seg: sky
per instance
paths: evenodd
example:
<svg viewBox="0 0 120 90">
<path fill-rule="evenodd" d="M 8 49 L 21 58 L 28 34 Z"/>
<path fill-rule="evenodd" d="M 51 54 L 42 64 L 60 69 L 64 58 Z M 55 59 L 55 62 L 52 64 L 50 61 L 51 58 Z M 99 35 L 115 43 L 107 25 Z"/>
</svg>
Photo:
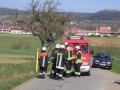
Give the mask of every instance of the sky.
<svg viewBox="0 0 120 90">
<path fill-rule="evenodd" d="M 97 12 L 101 10 L 108 9 L 112 9 L 119 10 L 120 12 L 120 0 L 59 0 L 61 4 L 60 7 L 61 10 L 67 12 L 80 12 L 89 13 L 93 13 Z M 25 10 L 25 8 L 30 1 L 31 3 L 31 0 L 0 0 L 0 7 L 3 7 L 16 9 L 16 8 L 21 10 Z"/>
</svg>

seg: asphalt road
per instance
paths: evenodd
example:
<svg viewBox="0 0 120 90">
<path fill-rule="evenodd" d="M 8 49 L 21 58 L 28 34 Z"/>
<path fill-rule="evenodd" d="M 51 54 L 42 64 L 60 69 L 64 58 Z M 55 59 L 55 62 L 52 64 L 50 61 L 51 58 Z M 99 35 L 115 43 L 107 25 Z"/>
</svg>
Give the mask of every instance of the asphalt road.
<svg viewBox="0 0 120 90">
<path fill-rule="evenodd" d="M 47 75 L 45 79 L 41 79 L 35 78 L 32 80 L 16 88 L 16 90 L 104 90 L 104 85 L 105 77 L 104 77 L 102 69 L 96 68 L 91 68 L 91 74 L 90 76 L 86 76 L 82 75 L 81 77 L 77 78 L 73 77 L 69 78 L 63 78 L 65 79 L 61 81 L 50 79 Z"/>
</svg>

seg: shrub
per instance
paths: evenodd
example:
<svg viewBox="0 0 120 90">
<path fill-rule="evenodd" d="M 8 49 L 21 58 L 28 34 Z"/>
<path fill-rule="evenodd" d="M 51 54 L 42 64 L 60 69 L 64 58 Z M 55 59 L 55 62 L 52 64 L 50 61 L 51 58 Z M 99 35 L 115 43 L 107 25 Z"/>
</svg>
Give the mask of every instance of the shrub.
<svg viewBox="0 0 120 90">
<path fill-rule="evenodd" d="M 20 49 L 22 46 L 23 42 L 20 40 L 16 41 L 18 42 L 13 42 L 11 46 L 12 49 Z"/>
<path fill-rule="evenodd" d="M 29 50 L 31 46 L 30 43 L 31 42 L 26 42 L 25 47 L 25 49 Z"/>
<path fill-rule="evenodd" d="M 103 52 L 108 53 L 113 56 L 120 56 L 120 55 L 119 51 L 120 53 L 120 48 L 116 47 L 106 47 L 102 46 L 104 47 L 96 46 L 91 46 L 91 50 L 94 50 L 96 52 L 94 53 L 99 52 Z"/>
<path fill-rule="evenodd" d="M 11 48 L 14 49 L 19 49 L 24 48 L 28 50 L 29 50 L 31 46 L 30 47 L 30 42 L 23 42 L 22 40 L 18 40 L 18 41 L 12 43 Z"/>
</svg>

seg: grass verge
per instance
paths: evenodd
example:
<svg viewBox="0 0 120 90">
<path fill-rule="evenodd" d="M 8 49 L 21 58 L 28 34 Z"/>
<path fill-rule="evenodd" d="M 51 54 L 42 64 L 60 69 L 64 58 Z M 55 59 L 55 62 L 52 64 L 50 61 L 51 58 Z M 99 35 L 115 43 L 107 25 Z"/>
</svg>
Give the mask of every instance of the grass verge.
<svg viewBox="0 0 120 90">
<path fill-rule="evenodd" d="M 112 72 L 114 72 L 120 74 L 120 57 L 113 57 L 112 66 Z"/>
<path fill-rule="evenodd" d="M 35 59 L 34 61 L 36 54 L 36 49 L 39 48 L 40 48 L 40 43 L 38 38 L 31 35 L 18 35 L 4 34 L 0 34 L 0 65 L 0 90 L 9 90 L 16 87 L 17 86 L 21 84 L 38 75 L 39 74 L 35 72 Z M 54 47 L 55 46 L 51 46 L 50 48 L 50 52 Z M 49 71 L 51 67 L 51 63 L 48 68 Z M 58 40 L 52 45 L 54 45 L 60 40 Z M 50 55 L 52 53 L 49 53 L 49 54 Z M 19 45 L 20 43 L 20 47 Z M 27 43 L 28 42 L 30 43 Z"/>
<path fill-rule="evenodd" d="M 91 46 L 91 49 L 95 51 L 95 53 L 98 52 L 105 52 L 110 54 L 113 59 L 112 63 L 112 67 L 111 71 L 117 73 L 119 73 L 120 75 L 120 55 L 119 51 L 120 53 L 120 48 L 118 47 L 105 47 L 95 46 Z"/>
<path fill-rule="evenodd" d="M 36 63 L 34 59 L 34 56 L 24 55 L 25 56 L 21 55 L 14 55 L 6 54 L 2 54 L 1 56 L 0 54 L 1 59 L 0 60 L 0 79 L 1 77 L 0 82 L 0 90 L 8 90 L 12 89 L 21 84 L 31 79 L 32 78 L 37 76 L 39 74 L 35 72 L 35 63 Z M 50 70 L 51 66 L 52 65 L 49 65 L 48 70 Z"/>
<path fill-rule="evenodd" d="M 0 72 L 1 70 L 0 75 L 0 79 L 1 77 L 0 82 L 0 89 L 3 90 L 7 90 L 11 89 L 20 84 L 26 81 L 35 76 L 36 72 L 35 74 L 35 60 L 30 60 L 32 59 L 28 57 L 27 61 L 25 58 L 21 58 L 24 60 L 18 62 L 14 62 L 14 56 L 13 59 L 9 60 L 4 60 L 8 63 L 3 63 L 1 59 L 0 68 Z M 21 60 L 19 59 L 23 56 L 19 57 L 15 60 Z"/>
</svg>

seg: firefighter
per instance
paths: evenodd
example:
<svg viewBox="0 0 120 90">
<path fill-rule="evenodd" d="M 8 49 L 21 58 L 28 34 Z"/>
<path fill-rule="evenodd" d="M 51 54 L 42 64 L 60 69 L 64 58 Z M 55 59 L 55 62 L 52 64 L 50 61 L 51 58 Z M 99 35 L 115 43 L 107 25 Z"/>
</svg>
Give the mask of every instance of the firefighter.
<svg viewBox="0 0 120 90">
<path fill-rule="evenodd" d="M 56 45 L 55 49 L 53 49 L 51 54 L 52 66 L 50 75 L 50 79 L 51 79 L 55 78 L 56 70 L 56 58 L 55 60 L 56 55 L 59 50 L 59 44 L 56 44 Z"/>
<path fill-rule="evenodd" d="M 68 77 L 68 79 L 71 75 L 72 69 L 71 71 L 72 62 L 72 58 L 73 48 L 69 46 L 68 42 L 65 42 L 65 45 L 66 49 L 65 49 L 67 56 L 66 63 L 65 61 L 66 69 L 66 77 Z"/>
<path fill-rule="evenodd" d="M 48 65 L 48 56 L 46 52 L 46 47 L 42 47 L 41 53 L 39 55 L 39 74 L 38 78 L 43 78 L 41 79 L 45 78 L 46 70 L 46 69 Z"/>
<path fill-rule="evenodd" d="M 80 77 L 81 73 L 80 74 L 80 69 L 82 62 L 82 58 L 81 60 L 82 54 L 80 46 L 76 46 L 75 48 L 76 48 L 75 54 L 76 58 L 75 63 L 75 75 L 76 77 Z"/>
<path fill-rule="evenodd" d="M 63 80 L 63 76 L 64 68 L 64 61 L 65 61 L 67 57 L 66 57 L 64 49 L 65 49 L 65 46 L 64 45 L 60 45 L 60 48 L 58 52 L 57 51 L 56 60 L 56 68 L 57 72 L 56 70 L 56 75 L 55 79 L 57 80 L 61 79 L 59 80 Z"/>
</svg>

